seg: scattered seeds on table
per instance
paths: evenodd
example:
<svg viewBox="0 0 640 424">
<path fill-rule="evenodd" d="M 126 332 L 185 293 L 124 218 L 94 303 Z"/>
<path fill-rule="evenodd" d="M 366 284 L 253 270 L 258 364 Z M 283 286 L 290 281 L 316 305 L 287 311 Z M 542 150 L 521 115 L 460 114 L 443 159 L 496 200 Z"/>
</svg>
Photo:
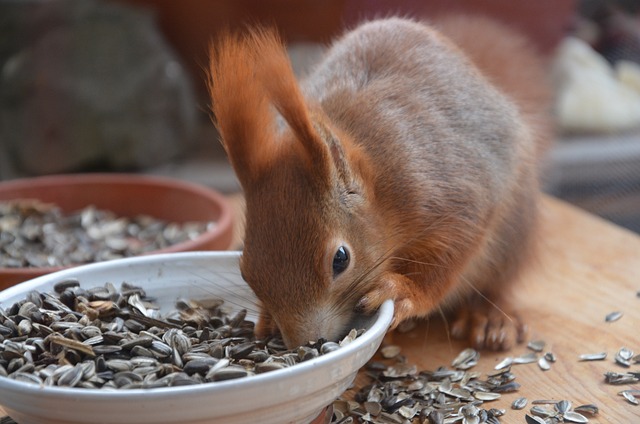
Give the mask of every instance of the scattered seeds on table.
<svg viewBox="0 0 640 424">
<path fill-rule="evenodd" d="M 419 371 L 415 365 L 406 363 L 403 355 L 399 354 L 393 358 L 388 359 L 386 364 L 373 360 L 366 365 L 367 374 L 372 380 L 371 384 L 365 385 L 354 396 L 355 401 L 336 400 L 333 404 L 333 423 L 340 423 L 348 417 L 353 417 L 353 422 L 377 424 L 403 424 L 411 422 L 430 423 L 476 423 L 499 424 L 500 418 L 507 411 L 493 408 L 483 409 L 485 402 L 491 402 L 501 397 L 501 393 L 518 390 L 519 384 L 514 381 L 515 377 L 509 370 L 503 370 L 488 376 L 486 380 L 480 378 L 480 374 L 469 369 L 464 370 L 441 367 L 431 371 L 427 370 Z M 453 364 L 465 366 L 477 359 L 477 352 L 471 349 L 465 349 L 453 360 Z"/>
</svg>

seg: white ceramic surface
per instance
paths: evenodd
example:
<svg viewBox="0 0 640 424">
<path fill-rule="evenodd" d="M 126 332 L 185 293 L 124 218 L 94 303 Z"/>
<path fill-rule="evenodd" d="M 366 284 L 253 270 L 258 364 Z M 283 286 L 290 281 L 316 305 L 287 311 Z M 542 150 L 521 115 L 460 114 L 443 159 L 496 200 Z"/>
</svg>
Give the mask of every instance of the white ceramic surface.
<svg viewBox="0 0 640 424">
<path fill-rule="evenodd" d="M 200 385 L 166 388 L 107 391 L 72 388 L 42 387 L 0 377 L 0 403 L 19 424 L 71 423 L 147 423 L 151 424 L 188 423 L 271 423 L 275 424 L 308 422 L 313 419 L 351 384 L 357 372 L 375 353 L 392 319 L 394 305 L 388 300 L 367 325 L 369 329 L 351 344 L 331 353 L 289 368 L 242 379 Z M 176 299 L 221 296 L 232 309 L 246 308 L 255 311 L 255 297 L 240 275 L 238 268 L 239 252 L 191 252 L 159 255 L 118 260 L 78 267 L 46 275 L 18 285 L 0 292 L 0 308 L 7 308 L 17 301 L 22 300 L 29 290 L 50 291 L 56 282 L 69 277 L 79 278 L 82 286 L 87 288 L 110 281 L 118 287 L 123 280 L 143 287 L 150 296 L 156 297 L 164 310 L 171 309 Z"/>
</svg>

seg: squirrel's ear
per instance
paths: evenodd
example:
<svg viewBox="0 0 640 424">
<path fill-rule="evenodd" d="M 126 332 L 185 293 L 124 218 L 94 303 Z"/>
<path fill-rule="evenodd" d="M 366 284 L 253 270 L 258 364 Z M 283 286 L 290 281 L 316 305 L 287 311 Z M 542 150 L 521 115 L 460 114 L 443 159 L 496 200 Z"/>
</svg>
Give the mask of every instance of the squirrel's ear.
<svg viewBox="0 0 640 424">
<path fill-rule="evenodd" d="M 318 171 L 318 167 L 328 163 L 329 158 L 326 147 L 315 129 L 306 103 L 295 76 L 289 59 L 283 44 L 275 32 L 257 28 L 250 33 L 251 39 L 255 46 L 255 50 L 259 55 L 260 68 L 259 77 L 263 83 L 271 103 L 286 122 L 298 141 L 304 148 L 307 154 L 307 159 Z M 326 175 L 327 171 L 321 174 Z"/>
<path fill-rule="evenodd" d="M 353 143 L 349 136 L 330 128 L 321 121 L 317 121 L 315 124 L 316 131 L 324 142 L 330 155 L 331 167 L 335 176 L 347 193 L 351 193 L 364 194 L 365 188 L 365 182 L 372 181 L 372 176 L 367 158 L 363 150 Z"/>
<path fill-rule="evenodd" d="M 274 114 L 270 107 L 267 94 L 262 83 L 256 78 L 257 68 L 255 46 L 249 38 L 224 32 L 215 43 L 210 45 L 210 57 L 208 79 L 207 83 L 212 104 L 211 108 L 215 125 L 221 135 L 222 143 L 240 181 L 244 185 L 258 178 L 276 153 Z"/>
<path fill-rule="evenodd" d="M 255 27 L 244 36 L 224 34 L 216 45 L 210 48 L 209 88 L 216 125 L 223 139 L 223 145 L 243 186 L 258 179 L 266 169 L 274 164 L 281 149 L 291 150 L 293 146 L 283 144 L 291 142 L 299 143 L 301 159 L 311 166 L 320 183 L 330 184 L 332 169 L 332 155 L 331 146 L 318 131 L 319 126 L 314 123 L 297 82 L 284 46 L 275 31 Z M 275 111 L 281 115 L 295 137 L 276 137 Z"/>
</svg>

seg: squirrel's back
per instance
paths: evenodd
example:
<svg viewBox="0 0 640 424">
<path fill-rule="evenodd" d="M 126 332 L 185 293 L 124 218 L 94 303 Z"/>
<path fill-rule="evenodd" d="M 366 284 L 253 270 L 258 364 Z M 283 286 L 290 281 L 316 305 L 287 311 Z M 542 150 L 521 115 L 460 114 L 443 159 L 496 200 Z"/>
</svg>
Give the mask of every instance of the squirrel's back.
<svg viewBox="0 0 640 424">
<path fill-rule="evenodd" d="M 548 115 L 550 98 L 542 62 L 524 37 L 502 25 L 484 18 L 451 17 L 429 24 L 398 18 L 375 21 L 364 24 L 335 43 L 324 60 L 302 85 L 306 95 L 318 103 L 331 121 L 367 151 L 377 175 L 375 183 L 376 203 L 393 231 L 385 236 L 398 246 L 397 255 L 443 264 L 443 270 L 455 263 L 464 268 L 458 271 L 480 288 L 512 278 L 528 258 L 534 231 L 539 190 L 538 162 L 550 139 Z"/>
</svg>

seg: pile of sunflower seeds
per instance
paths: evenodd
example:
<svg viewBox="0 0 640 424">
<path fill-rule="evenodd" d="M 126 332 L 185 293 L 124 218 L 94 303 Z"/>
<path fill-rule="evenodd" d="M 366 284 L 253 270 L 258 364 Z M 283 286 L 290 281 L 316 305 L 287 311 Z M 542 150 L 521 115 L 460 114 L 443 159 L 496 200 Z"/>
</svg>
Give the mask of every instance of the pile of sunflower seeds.
<svg viewBox="0 0 640 424">
<path fill-rule="evenodd" d="M 333 423 L 345 424 L 354 422 L 380 424 L 428 423 L 438 424 L 459 422 L 465 424 L 500 423 L 500 418 L 507 412 L 502 409 L 483 409 L 484 403 L 499 399 L 503 393 L 517 391 L 520 386 L 515 380 L 515 376 L 508 367 L 482 380 L 480 373 L 468 370 L 477 363 L 480 354 L 472 349 L 466 349 L 455 358 L 451 367 L 441 367 L 433 371 L 418 371 L 416 365 L 408 364 L 403 356 L 393 347 L 386 347 L 380 352 L 386 357 L 384 349 L 397 353 L 394 362 L 390 366 L 382 362 L 372 361 L 366 366 L 367 372 L 374 382 L 364 387 L 355 394 L 353 401 L 337 400 L 333 405 Z"/>
<path fill-rule="evenodd" d="M 114 213 L 90 206 L 74 213 L 64 214 L 57 206 L 32 200 L 17 200 L 6 202 L 0 202 L 0 267 L 14 268 L 31 267 L 61 267 L 133 256 L 160 249 L 195 238 L 214 227 L 215 222 L 190 222 L 182 224 L 166 222 L 143 214 L 132 218 L 118 217 Z"/>
<path fill-rule="evenodd" d="M 246 309 L 231 316 L 226 313 L 221 299 L 177 301 L 176 310 L 164 315 L 159 314 L 158 307 L 141 288 L 124 283 L 119 291 L 110 283 L 84 290 L 77 280 L 71 279 L 56 283 L 54 294 L 31 291 L 23 300 L 0 312 L 0 376 L 39 385 L 85 388 L 116 389 L 150 388 L 189 385 L 239 378 L 285 368 L 335 350 L 359 336 L 363 332 L 353 330 L 339 343 L 322 340 L 288 351 L 281 339 L 257 340 L 254 334 L 254 323 L 246 319 Z"/>
</svg>

